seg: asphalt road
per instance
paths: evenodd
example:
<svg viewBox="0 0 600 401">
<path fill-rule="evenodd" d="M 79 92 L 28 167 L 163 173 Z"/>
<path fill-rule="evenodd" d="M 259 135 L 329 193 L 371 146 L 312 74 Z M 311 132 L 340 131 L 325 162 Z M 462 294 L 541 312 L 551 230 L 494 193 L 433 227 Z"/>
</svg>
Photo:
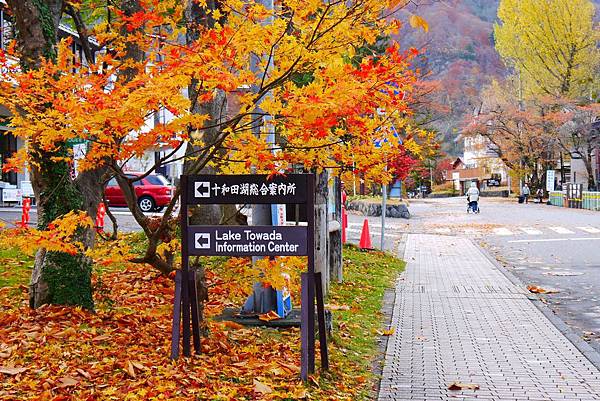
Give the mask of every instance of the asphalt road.
<svg viewBox="0 0 600 401">
<path fill-rule="evenodd" d="M 568 209 L 538 204 L 518 204 L 515 200 L 482 198 L 480 205 L 481 213 L 476 215 L 466 213 L 466 203 L 465 198 L 411 200 L 409 208 L 411 215 L 410 220 L 387 218 L 384 239 L 384 249 L 396 253 L 398 243 L 404 233 L 430 233 L 468 237 L 474 239 L 526 285 L 535 285 L 558 292 L 542 296 L 555 313 L 600 352 L 600 212 Z M 113 212 L 118 219 L 120 231 L 137 231 L 139 227 L 126 208 L 114 208 Z M 349 218 L 348 238 L 350 242 L 358 243 L 365 217 L 350 213 Z M 381 217 L 370 217 L 368 219 L 373 248 L 380 248 Z M 16 208 L 0 208 L 0 219 L 6 223 L 20 221 L 21 211 Z M 31 212 L 31 224 L 35 224 L 36 214 L 34 208 Z M 106 218 L 107 230 L 110 221 Z"/>
<path fill-rule="evenodd" d="M 600 351 L 600 212 L 568 209 L 538 204 L 518 204 L 515 200 L 482 198 L 480 206 L 482 213 L 475 215 L 466 213 L 466 202 L 463 197 L 450 199 L 412 200 L 410 206 L 411 220 L 387 219 L 386 240 L 386 249 L 392 250 L 403 232 L 420 233 L 433 233 L 469 237 L 474 239 L 526 285 L 534 285 L 557 292 L 542 297 L 556 314 L 595 348 Z M 350 215 L 349 222 L 351 240 L 357 242 L 364 216 Z M 373 225 L 380 225 L 380 218 L 369 218 L 373 242 L 379 244 L 379 227 L 373 230 Z"/>
</svg>

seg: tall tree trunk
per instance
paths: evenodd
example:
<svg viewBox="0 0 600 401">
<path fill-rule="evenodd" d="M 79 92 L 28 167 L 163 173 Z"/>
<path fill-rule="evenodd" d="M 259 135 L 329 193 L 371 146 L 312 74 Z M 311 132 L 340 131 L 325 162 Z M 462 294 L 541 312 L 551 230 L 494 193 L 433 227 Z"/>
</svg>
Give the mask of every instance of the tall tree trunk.
<svg viewBox="0 0 600 401">
<path fill-rule="evenodd" d="M 219 124 L 226 118 L 227 110 L 227 100 L 224 91 L 217 91 L 212 101 L 198 104 L 197 100 L 199 95 L 202 91 L 197 80 L 193 80 L 188 89 L 189 95 L 193 105 L 193 113 L 211 116 L 205 123 L 206 128 L 202 130 L 202 140 L 205 145 L 214 143 L 221 131 Z M 206 2 L 206 7 L 201 7 L 197 2 L 189 1 L 186 11 L 186 40 L 189 45 L 198 39 L 202 30 L 214 28 L 216 22 L 212 17 L 211 11 L 218 7 L 218 2 L 211 0 Z M 192 211 L 190 219 L 191 224 L 204 225 L 217 225 L 224 221 L 235 222 L 234 210 L 226 205 L 222 207 L 218 205 L 198 205 Z M 188 157 L 184 163 L 184 174 L 192 173 L 215 174 L 215 169 L 208 166 L 199 172 L 195 171 L 193 158 Z M 186 151 L 186 155 L 192 156 L 199 151 L 198 146 L 188 143 Z"/>
<path fill-rule="evenodd" d="M 82 254 L 72 255 L 61 252 L 50 252 L 40 249 L 36 256 L 30 284 L 30 306 L 35 308 L 47 303 L 80 305 L 89 309 L 93 308 L 91 281 L 91 261 Z M 33 186 L 38 206 L 38 226 L 43 229 L 53 220 L 71 211 L 84 209 L 84 198 L 72 179 L 70 173 L 70 167 L 67 162 L 52 160 L 57 156 L 68 156 L 68 146 L 64 143 L 57 143 L 55 151 L 49 152 L 42 148 L 33 137 L 29 144 L 30 154 L 34 162 L 31 172 Z M 13 13 L 18 30 L 17 38 L 21 54 L 21 65 L 23 69 L 37 69 L 43 58 L 52 59 L 56 57 L 57 32 L 64 5 L 62 0 L 9 0 L 8 3 Z M 77 234 L 85 244 L 93 244 L 94 234 L 91 230 L 81 229 Z"/>
<path fill-rule="evenodd" d="M 57 143 L 55 151 L 49 152 L 41 148 L 33 137 L 29 144 L 30 154 L 33 160 L 31 172 L 33 185 L 38 207 L 38 227 L 44 229 L 53 220 L 71 211 L 83 210 L 93 217 L 101 199 L 102 187 L 98 184 L 106 169 L 98 169 L 81 173 L 76 181 L 71 178 L 70 167 L 67 162 L 52 160 L 58 156 L 68 156 L 69 151 L 67 143 Z M 89 309 L 93 309 L 91 278 L 92 262 L 82 254 L 72 255 L 60 252 L 48 252 L 41 248 L 37 253 L 30 283 L 30 306 L 35 308 L 48 303 L 74 305 L 79 305 Z M 23 69 L 37 69 L 43 59 L 54 59 L 56 55 L 57 32 L 64 6 L 63 0 L 9 0 L 8 3 L 13 13 L 18 29 L 17 38 L 21 55 L 21 65 Z M 81 228 L 77 233 L 78 240 L 88 247 L 93 246 L 95 239 L 94 229 Z"/>
<path fill-rule="evenodd" d="M 227 101 L 225 93 L 221 91 L 216 92 L 211 102 L 199 104 L 197 100 L 202 90 L 197 80 L 193 80 L 188 89 L 188 94 L 193 104 L 192 113 L 211 116 L 206 122 L 205 127 L 202 131 L 202 141 L 206 146 L 215 142 L 221 132 L 219 124 L 226 118 L 227 110 Z M 210 11 L 214 10 L 218 7 L 214 0 L 207 0 L 205 9 L 193 0 L 188 2 L 185 14 L 186 30 L 186 42 L 190 44 L 196 41 L 200 36 L 201 30 L 215 27 L 215 22 Z M 226 205 L 198 205 L 191 209 L 190 224 L 199 225 L 217 225 L 223 222 L 234 220 L 231 215 L 233 210 Z M 204 304 L 208 299 L 208 288 L 206 280 L 205 267 L 197 257 L 190 267 L 196 271 L 196 287 L 198 296 L 197 303 L 202 334 L 207 337 L 208 331 L 204 314 Z M 206 167 L 198 172 L 195 164 L 195 158 L 186 157 L 184 164 L 184 174 L 196 173 L 215 174 L 215 170 L 211 167 Z M 200 151 L 199 147 L 188 141 L 186 152 L 186 156 L 194 156 Z"/>
</svg>

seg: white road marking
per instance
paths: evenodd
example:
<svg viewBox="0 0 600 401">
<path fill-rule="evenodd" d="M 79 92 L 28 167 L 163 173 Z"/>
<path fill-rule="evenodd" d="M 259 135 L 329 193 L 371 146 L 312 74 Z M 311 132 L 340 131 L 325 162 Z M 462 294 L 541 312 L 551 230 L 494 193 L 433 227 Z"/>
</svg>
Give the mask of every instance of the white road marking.
<svg viewBox="0 0 600 401">
<path fill-rule="evenodd" d="M 574 232 L 570 230 L 563 227 L 557 226 L 553 227 L 548 227 L 550 230 L 554 231 L 559 234 L 575 234 Z"/>
<path fill-rule="evenodd" d="M 496 235 L 505 236 L 507 236 L 514 235 L 512 231 L 511 232 L 508 228 L 502 227 L 498 227 L 500 228 L 494 228 L 493 230 Z"/>
<path fill-rule="evenodd" d="M 451 229 L 446 227 L 447 228 L 437 228 L 436 227 L 435 232 L 442 233 L 450 233 L 451 231 Z"/>
<path fill-rule="evenodd" d="M 600 240 L 600 237 L 584 237 L 582 238 L 566 238 L 544 239 L 538 239 L 520 240 L 516 240 L 508 241 L 508 243 L 521 243 L 544 242 L 555 242 L 578 241 L 595 241 Z"/>
<path fill-rule="evenodd" d="M 586 227 L 575 227 L 578 229 L 585 231 L 589 233 L 596 234 L 600 233 L 600 229 L 594 227 L 588 226 Z"/>
<path fill-rule="evenodd" d="M 401 238 L 402 236 L 402 234 L 387 233 L 386 231 L 385 236 L 386 237 L 397 238 Z M 347 228 L 349 229 L 345 230 L 348 232 L 361 234 L 363 230 Z M 379 237 L 381 233 L 379 232 L 381 231 L 371 232 L 370 230 L 370 235 L 372 236 Z"/>
<path fill-rule="evenodd" d="M 543 234 L 541 231 L 534 228 L 528 227 L 519 227 L 519 229 L 527 234 L 532 235 L 539 235 Z"/>
</svg>

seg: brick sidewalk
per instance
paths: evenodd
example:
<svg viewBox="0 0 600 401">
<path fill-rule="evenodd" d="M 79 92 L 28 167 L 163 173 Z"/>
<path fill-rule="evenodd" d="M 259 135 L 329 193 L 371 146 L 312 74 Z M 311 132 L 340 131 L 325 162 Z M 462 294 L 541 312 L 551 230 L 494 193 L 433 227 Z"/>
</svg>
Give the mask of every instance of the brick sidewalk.
<svg viewBox="0 0 600 401">
<path fill-rule="evenodd" d="M 397 330 L 388 342 L 380 390 L 379 400 L 500 400 L 504 401 L 515 400 L 600 400 L 600 372 L 544 315 L 527 297 L 529 293 L 510 282 L 486 256 L 468 239 L 456 237 L 410 234 L 407 238 L 404 258 L 407 262 L 406 272 L 397 285 L 392 325 Z M 450 391 L 447 386 L 455 381 L 480 385 L 480 390 Z"/>
</svg>

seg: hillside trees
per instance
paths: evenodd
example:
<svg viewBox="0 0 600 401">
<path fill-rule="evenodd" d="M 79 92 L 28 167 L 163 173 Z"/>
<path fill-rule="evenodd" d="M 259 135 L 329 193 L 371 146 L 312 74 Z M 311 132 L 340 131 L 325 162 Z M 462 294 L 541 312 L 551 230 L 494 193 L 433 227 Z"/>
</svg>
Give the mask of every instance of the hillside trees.
<svg viewBox="0 0 600 401">
<path fill-rule="evenodd" d="M 148 264 L 166 274 L 175 268 L 178 245 L 173 218 L 180 189 L 176 188 L 172 202 L 167 206 L 163 217 L 149 218 L 139 208 L 133 188 L 137 179 L 127 175 L 124 166 L 127 161 L 157 147 L 170 150 L 143 174 L 150 174 L 162 165 L 175 162 L 175 154 L 181 149 L 188 149 L 185 157 L 187 173 L 195 174 L 208 167 L 229 173 L 254 171 L 272 174 L 286 173 L 294 166 L 314 171 L 332 167 L 335 171 L 350 170 L 363 174 L 370 180 L 387 182 L 391 179 L 384 160 L 391 160 L 399 147 L 390 145 L 374 146 L 375 139 L 389 139 L 388 144 L 398 143 L 387 121 L 394 117 L 396 129 L 404 136 L 403 148 L 415 153 L 426 152 L 426 147 L 418 143 L 422 133 L 409 125 L 411 110 L 408 106 L 416 78 L 408 67 L 417 50 L 402 52 L 394 42 L 378 57 L 364 57 L 358 66 L 348 63 L 355 49 L 366 44 L 374 44 L 378 36 L 395 32 L 399 26 L 398 21 L 381 18 L 388 5 L 374 0 L 352 2 L 288 1 L 285 7 L 272 11 L 255 2 L 221 1 L 201 10 L 200 18 L 213 18 L 214 24 L 197 23 L 192 36 L 186 29 L 186 5 L 176 1 L 139 1 L 139 6 L 130 13 L 109 5 L 111 18 L 95 26 L 92 33 L 106 52 L 98 54 L 94 63 L 75 69 L 66 43 L 59 46 L 58 58 L 41 61 L 40 68 L 26 72 L 8 66 L 4 71 L 5 82 L 18 82 L 17 86 L 4 84 L 2 89 L 11 95 L 13 109 L 47 101 L 53 107 L 42 110 L 29 109 L 28 117 L 13 122 L 16 134 L 29 141 L 35 134 L 45 148 L 53 150 L 56 143 L 74 139 L 90 141 L 88 153 L 78 164 L 82 172 L 105 166 L 118 180 L 134 217 L 149 240 L 145 254 L 134 261 Z M 218 118 L 209 110 L 223 94 L 235 100 L 239 107 Z M 266 143 L 263 118 L 270 115 L 278 138 L 276 143 Z M 149 127 L 146 123 L 154 114 L 167 109 L 172 118 Z M 249 66 L 255 54 L 267 55 L 253 71 Z M 300 86 L 293 78 L 310 73 L 312 79 Z M 90 8 L 106 8 L 106 2 L 89 1 Z M 387 117 L 375 113 L 378 108 L 389 110 Z M 131 258 L 124 243 L 119 253 Z M 261 126 L 257 136 L 253 127 Z"/>
</svg>

